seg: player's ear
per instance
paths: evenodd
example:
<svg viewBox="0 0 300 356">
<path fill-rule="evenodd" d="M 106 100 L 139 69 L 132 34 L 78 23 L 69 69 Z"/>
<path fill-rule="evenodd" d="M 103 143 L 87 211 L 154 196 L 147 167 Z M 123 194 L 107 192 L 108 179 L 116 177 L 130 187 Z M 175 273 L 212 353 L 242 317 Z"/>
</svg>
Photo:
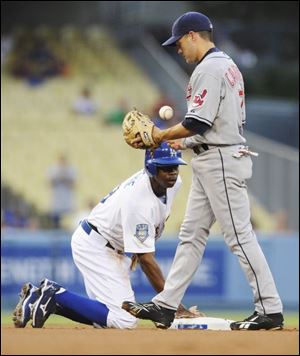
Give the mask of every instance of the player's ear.
<svg viewBox="0 0 300 356">
<path fill-rule="evenodd" d="M 189 34 L 189 38 L 192 40 L 195 40 L 196 36 L 196 32 L 192 31 L 189 31 L 188 36 Z"/>
</svg>

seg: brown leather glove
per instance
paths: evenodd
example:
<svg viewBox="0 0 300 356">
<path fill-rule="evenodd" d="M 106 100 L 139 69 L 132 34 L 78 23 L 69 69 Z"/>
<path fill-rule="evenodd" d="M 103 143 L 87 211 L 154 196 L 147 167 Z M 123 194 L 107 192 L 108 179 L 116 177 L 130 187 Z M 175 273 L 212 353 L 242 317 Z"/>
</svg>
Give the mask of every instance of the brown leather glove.
<svg viewBox="0 0 300 356">
<path fill-rule="evenodd" d="M 126 114 L 124 118 L 122 126 L 123 130 L 123 135 L 125 140 L 130 147 L 145 149 L 150 148 L 154 148 L 158 146 L 154 140 L 152 135 L 154 124 L 148 116 L 134 109 Z M 137 147 L 132 144 L 132 141 L 139 136 L 143 143 L 141 146 Z"/>
</svg>

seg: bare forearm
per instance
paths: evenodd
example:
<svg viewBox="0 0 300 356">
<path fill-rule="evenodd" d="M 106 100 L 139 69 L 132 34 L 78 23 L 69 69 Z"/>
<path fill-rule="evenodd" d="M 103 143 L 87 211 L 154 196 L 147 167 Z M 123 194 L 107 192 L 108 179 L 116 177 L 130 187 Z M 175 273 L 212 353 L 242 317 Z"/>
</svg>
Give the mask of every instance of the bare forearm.
<svg viewBox="0 0 300 356">
<path fill-rule="evenodd" d="M 187 129 L 180 123 L 179 124 L 164 130 L 155 129 L 154 133 L 155 139 L 156 142 L 156 138 L 158 142 L 177 139 L 188 137 L 195 135 L 195 133 Z"/>
<path fill-rule="evenodd" d="M 147 277 L 149 281 L 157 293 L 160 293 L 164 288 L 165 281 L 161 270 L 155 259 L 153 254 L 152 253 L 149 253 L 145 254 L 139 254 L 137 255 L 139 260 L 140 265 L 143 271 Z M 183 304 L 180 304 L 178 308 L 178 313 L 180 313 L 185 316 L 192 315 L 190 311 L 185 308 Z"/>
<path fill-rule="evenodd" d="M 148 258 L 140 259 L 140 264 L 143 271 L 147 277 L 149 281 L 155 290 L 158 293 L 162 291 L 164 286 L 165 281 L 161 270 L 153 256 L 152 258 Z"/>
</svg>

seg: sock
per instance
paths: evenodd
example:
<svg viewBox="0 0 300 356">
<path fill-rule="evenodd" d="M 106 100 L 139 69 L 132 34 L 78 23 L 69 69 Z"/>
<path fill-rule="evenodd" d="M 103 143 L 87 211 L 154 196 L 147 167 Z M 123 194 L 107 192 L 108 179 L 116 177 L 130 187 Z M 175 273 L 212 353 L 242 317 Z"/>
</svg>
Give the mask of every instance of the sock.
<svg viewBox="0 0 300 356">
<path fill-rule="evenodd" d="M 89 325 L 93 325 L 93 323 L 88 319 L 87 319 L 79 314 L 70 309 L 66 307 L 62 307 L 61 305 L 57 304 L 56 303 L 56 307 L 55 314 L 56 314 L 80 323 Z"/>
<path fill-rule="evenodd" d="M 101 326 L 107 326 L 107 317 L 109 310 L 106 305 L 98 301 L 87 298 L 68 291 L 65 291 L 61 293 L 55 294 L 55 302 L 59 304 L 62 308 L 66 308 L 70 311 L 74 312 L 73 317 L 80 317 L 85 318 L 82 320 L 88 321 L 99 324 Z"/>
</svg>

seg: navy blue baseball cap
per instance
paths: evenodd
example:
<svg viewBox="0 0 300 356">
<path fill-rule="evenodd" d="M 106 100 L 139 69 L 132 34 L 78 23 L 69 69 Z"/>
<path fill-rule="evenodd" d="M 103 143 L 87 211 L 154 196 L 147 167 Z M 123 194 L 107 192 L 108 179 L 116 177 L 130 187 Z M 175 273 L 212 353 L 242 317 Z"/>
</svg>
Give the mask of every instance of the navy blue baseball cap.
<svg viewBox="0 0 300 356">
<path fill-rule="evenodd" d="M 172 30 L 172 36 L 166 41 L 161 46 L 176 46 L 176 41 L 186 34 L 190 31 L 198 32 L 203 31 L 213 31 L 213 26 L 209 18 L 203 14 L 198 12 L 187 12 L 181 16 L 173 23 Z"/>
</svg>

